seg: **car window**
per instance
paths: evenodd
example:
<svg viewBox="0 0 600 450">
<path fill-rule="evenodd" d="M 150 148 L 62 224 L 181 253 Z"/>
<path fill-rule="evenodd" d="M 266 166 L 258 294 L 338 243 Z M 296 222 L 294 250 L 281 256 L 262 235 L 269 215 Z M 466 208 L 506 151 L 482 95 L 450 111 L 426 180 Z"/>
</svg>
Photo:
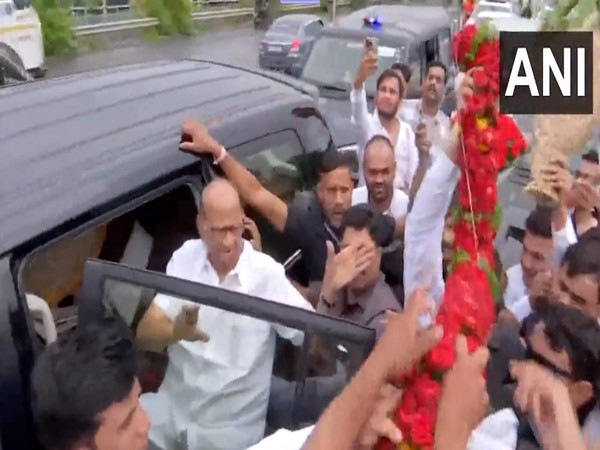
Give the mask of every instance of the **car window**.
<svg viewBox="0 0 600 450">
<path fill-rule="evenodd" d="M 281 22 L 275 22 L 271 27 L 266 34 L 266 39 L 279 38 L 285 38 L 290 39 L 297 36 L 301 27 L 298 23 L 288 22 L 283 21 Z"/>
<path fill-rule="evenodd" d="M 291 202 L 299 191 L 312 188 L 309 181 L 312 178 L 302 163 L 304 154 L 302 146 L 295 132 L 287 130 L 254 140 L 231 150 L 234 154 L 238 154 L 241 161 L 257 178 L 264 187 L 287 203 Z M 248 207 L 245 212 L 255 221 L 261 233 L 263 251 L 281 262 L 288 258 L 296 249 L 284 240 L 281 234 L 276 231 L 265 218 Z"/>
<path fill-rule="evenodd" d="M 364 40 L 357 38 L 353 38 L 321 35 L 316 41 L 306 63 L 302 73 L 302 79 L 317 86 L 332 85 L 351 89 L 351 84 L 364 52 Z M 404 62 L 407 58 L 405 45 L 393 44 L 382 40 L 378 45 L 379 55 L 379 68 L 366 82 L 366 89 L 369 94 L 373 94 L 376 89 L 376 80 L 382 71 L 389 68 L 396 62 Z"/>
<path fill-rule="evenodd" d="M 438 36 L 439 59 L 448 67 L 452 64 L 451 43 L 451 37 L 450 30 L 449 29 L 442 31 Z"/>
<path fill-rule="evenodd" d="M 421 76 L 423 68 L 423 57 L 420 51 L 421 47 L 412 47 L 410 51 L 409 58 L 409 65 L 411 69 L 411 80 L 409 84 L 411 89 L 416 89 L 420 88 L 421 84 Z"/>
<path fill-rule="evenodd" d="M 182 185 L 108 222 L 88 229 L 76 235 L 59 239 L 35 251 L 24 260 L 19 282 L 23 294 L 40 298 L 49 305 L 53 313 L 58 333 L 72 327 L 77 317 L 85 261 L 89 258 L 95 258 L 163 272 L 174 251 L 180 247 L 186 240 L 197 238 L 196 219 L 199 194 L 190 185 Z M 45 339 L 45 329 L 40 317 L 34 317 L 35 328 L 40 338 Z"/>
<path fill-rule="evenodd" d="M 322 25 L 320 22 L 314 21 L 307 24 L 304 29 L 305 31 L 305 35 L 309 37 L 313 37 L 322 29 Z"/>
<path fill-rule="evenodd" d="M 186 348 L 194 348 L 194 357 L 197 362 L 183 370 L 196 373 L 189 383 L 194 401 L 206 403 L 207 408 L 197 420 L 199 427 L 220 415 L 220 422 L 233 422 L 242 409 L 252 407 L 256 416 L 266 421 L 266 434 L 281 428 L 294 430 L 315 423 L 328 404 L 344 387 L 374 346 L 374 331 L 342 320 L 320 315 L 310 311 L 180 279 L 161 274 L 98 261 L 89 261 L 82 290 L 85 300 L 80 309 L 79 326 L 88 326 L 93 323 L 100 324 L 107 316 L 116 318 L 128 326 L 136 337 L 140 348 L 145 348 L 139 326 L 150 303 L 155 301 L 172 317 L 180 313 L 182 305 L 200 305 L 199 326 L 211 337 L 208 343 L 186 344 Z M 229 386 L 225 383 L 219 391 L 209 388 L 218 383 L 221 378 L 245 373 L 251 383 Z M 160 386 L 164 364 L 159 363 L 145 367 L 151 373 L 142 376 L 142 380 L 154 380 L 154 387 Z M 248 398 L 237 391 L 235 395 L 225 395 L 228 388 L 257 393 L 253 402 L 247 403 Z M 182 369 L 185 362 L 171 351 L 171 363 Z M 150 407 L 149 414 L 153 420 L 158 412 Z M 147 404 L 142 396 L 142 405 Z"/>
</svg>

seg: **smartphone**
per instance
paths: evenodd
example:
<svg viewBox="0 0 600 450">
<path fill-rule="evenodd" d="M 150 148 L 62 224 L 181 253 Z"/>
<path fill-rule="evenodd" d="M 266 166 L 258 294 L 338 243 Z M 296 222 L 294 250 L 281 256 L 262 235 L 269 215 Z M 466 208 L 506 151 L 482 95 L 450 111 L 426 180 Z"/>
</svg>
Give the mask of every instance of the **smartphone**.
<svg viewBox="0 0 600 450">
<path fill-rule="evenodd" d="M 378 54 L 379 39 L 375 37 L 367 37 L 365 41 L 365 46 L 367 50 L 371 50 Z"/>
</svg>

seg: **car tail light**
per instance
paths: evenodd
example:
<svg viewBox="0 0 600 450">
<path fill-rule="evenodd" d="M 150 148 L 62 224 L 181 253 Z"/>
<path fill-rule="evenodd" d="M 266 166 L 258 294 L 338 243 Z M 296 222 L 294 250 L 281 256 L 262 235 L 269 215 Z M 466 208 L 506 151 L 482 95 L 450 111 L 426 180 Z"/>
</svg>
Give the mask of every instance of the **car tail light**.
<svg viewBox="0 0 600 450">
<path fill-rule="evenodd" d="M 290 50 L 290 52 L 298 52 L 300 48 L 301 43 L 300 40 L 294 40 L 291 45 Z"/>
</svg>

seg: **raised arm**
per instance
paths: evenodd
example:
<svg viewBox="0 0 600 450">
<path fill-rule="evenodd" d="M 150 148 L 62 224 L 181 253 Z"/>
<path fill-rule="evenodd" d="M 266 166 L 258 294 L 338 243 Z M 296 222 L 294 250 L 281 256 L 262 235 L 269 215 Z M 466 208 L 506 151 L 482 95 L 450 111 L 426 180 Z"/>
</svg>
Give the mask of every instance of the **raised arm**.
<svg viewBox="0 0 600 450">
<path fill-rule="evenodd" d="M 357 74 L 353 83 L 353 88 L 350 94 L 352 121 L 358 128 L 360 133 L 361 139 L 365 142 L 370 138 L 370 119 L 367 104 L 366 92 L 364 88 L 365 81 L 377 70 L 378 60 L 377 54 L 373 51 L 366 51 L 365 55 L 361 61 Z M 362 158 L 362 149 L 359 149 L 359 158 Z"/>
<path fill-rule="evenodd" d="M 444 290 L 443 269 L 442 240 L 446 214 L 450 205 L 453 194 L 460 175 L 458 168 L 446 154 L 442 153 L 428 172 L 415 198 L 412 210 L 407 217 L 405 235 L 404 264 L 404 286 L 406 299 L 420 286 L 429 285 L 431 299 L 439 303 L 442 299 Z"/>
<path fill-rule="evenodd" d="M 183 133 L 190 136 L 192 142 L 183 142 L 179 148 L 199 156 L 203 155 L 212 156 L 215 162 L 219 164 L 229 181 L 233 184 L 243 200 L 267 219 L 277 231 L 284 232 L 288 216 L 288 209 L 286 203 L 262 186 L 258 179 L 239 162 L 216 140 L 210 134 L 203 124 L 194 120 L 185 120 L 183 127 Z"/>
</svg>

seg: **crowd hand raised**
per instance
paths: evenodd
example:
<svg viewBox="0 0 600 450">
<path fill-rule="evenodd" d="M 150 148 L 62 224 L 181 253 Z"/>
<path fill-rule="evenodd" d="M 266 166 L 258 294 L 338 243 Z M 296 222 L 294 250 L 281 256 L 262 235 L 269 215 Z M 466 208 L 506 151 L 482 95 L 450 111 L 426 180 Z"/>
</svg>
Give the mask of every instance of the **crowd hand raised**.
<svg viewBox="0 0 600 450">
<path fill-rule="evenodd" d="M 416 127 L 415 138 L 415 143 L 417 148 L 421 154 L 425 155 L 429 155 L 432 144 L 427 138 L 427 130 L 425 124 L 421 123 Z"/>
<path fill-rule="evenodd" d="M 585 180 L 579 180 L 574 182 L 573 189 L 573 194 L 575 198 L 577 205 L 584 209 L 591 210 L 596 207 L 600 206 L 600 193 L 589 181 Z"/>
<path fill-rule="evenodd" d="M 397 379 L 397 376 L 405 371 L 418 361 L 439 342 L 443 335 L 443 329 L 437 325 L 423 330 L 419 323 L 419 317 L 433 312 L 433 303 L 430 299 L 426 288 L 420 288 L 413 292 L 409 298 L 404 313 L 396 313 L 388 311 L 385 318 L 386 323 L 384 332 L 373 351 L 375 357 L 385 361 L 387 372 L 391 382 Z"/>
<path fill-rule="evenodd" d="M 189 142 L 182 142 L 180 145 L 180 149 L 199 155 L 212 155 L 213 157 L 217 157 L 221 151 L 222 148 L 218 141 L 213 138 L 204 124 L 194 119 L 185 119 L 182 129 L 182 133 L 189 136 L 192 140 Z"/>
<path fill-rule="evenodd" d="M 402 434 L 394 422 L 393 417 L 402 395 L 402 391 L 390 384 L 386 384 L 381 389 L 377 403 L 370 418 L 362 430 L 358 441 L 357 450 L 372 450 L 380 438 L 385 438 L 398 445 L 402 440 Z"/>
<path fill-rule="evenodd" d="M 366 49 L 365 53 L 361 61 L 355 81 L 355 87 L 361 87 L 367 79 L 371 76 L 377 71 L 378 67 L 378 55 L 374 50 L 370 49 Z"/>
<path fill-rule="evenodd" d="M 567 386 L 546 369 L 531 361 L 512 361 L 510 368 L 512 378 L 518 383 L 514 395 L 514 402 L 521 412 L 533 418 L 539 432 L 542 446 L 549 449 L 556 446 L 559 441 L 559 427 L 565 424 L 558 423 L 557 414 L 560 408 L 571 408 Z"/>
<path fill-rule="evenodd" d="M 546 270 L 548 271 L 543 271 L 536 274 L 533 279 L 529 291 L 529 298 L 534 305 L 538 299 L 543 298 L 554 301 L 558 301 L 559 297 L 559 290 L 557 284 L 558 279 L 552 270 Z"/>
<path fill-rule="evenodd" d="M 364 246 L 360 247 L 350 246 L 344 248 L 336 255 L 333 244 L 327 240 L 327 256 L 323 286 L 323 294 L 326 298 L 334 296 L 354 279 L 371 264 L 376 254 L 376 248 L 373 246 Z"/>
<path fill-rule="evenodd" d="M 460 105 L 465 105 L 467 101 L 474 93 L 475 89 L 475 85 L 473 77 L 473 72 L 480 70 L 484 70 L 480 67 L 474 67 L 467 71 L 464 75 L 458 90 L 458 100 Z"/>
<path fill-rule="evenodd" d="M 248 217 L 244 217 L 243 222 L 245 230 L 249 232 L 251 236 L 251 240 L 250 241 L 253 247 L 257 251 L 262 251 L 261 235 L 256 224 L 253 220 Z"/>
<path fill-rule="evenodd" d="M 541 175 L 542 181 L 549 184 L 556 192 L 561 202 L 565 201 L 567 195 L 571 190 L 573 186 L 573 178 L 567 166 L 567 163 L 563 155 L 557 153 L 541 170 Z"/>
<path fill-rule="evenodd" d="M 210 341 L 210 336 L 198 328 L 199 306 L 195 305 L 196 306 L 182 306 L 182 307 L 174 322 L 173 337 L 176 342 L 181 341 L 188 341 L 193 342 L 197 341 L 206 342 Z"/>
<path fill-rule="evenodd" d="M 438 418 L 436 426 L 436 440 L 443 444 L 442 440 L 455 438 L 463 440 L 465 445 L 472 432 L 489 412 L 489 399 L 483 374 L 489 359 L 489 353 L 486 347 L 481 347 L 473 353 L 469 353 L 466 337 L 458 334 L 455 345 L 456 355 L 454 364 L 444 377 L 442 392 L 438 406 Z M 439 448 L 445 447 L 440 444 Z"/>
</svg>

